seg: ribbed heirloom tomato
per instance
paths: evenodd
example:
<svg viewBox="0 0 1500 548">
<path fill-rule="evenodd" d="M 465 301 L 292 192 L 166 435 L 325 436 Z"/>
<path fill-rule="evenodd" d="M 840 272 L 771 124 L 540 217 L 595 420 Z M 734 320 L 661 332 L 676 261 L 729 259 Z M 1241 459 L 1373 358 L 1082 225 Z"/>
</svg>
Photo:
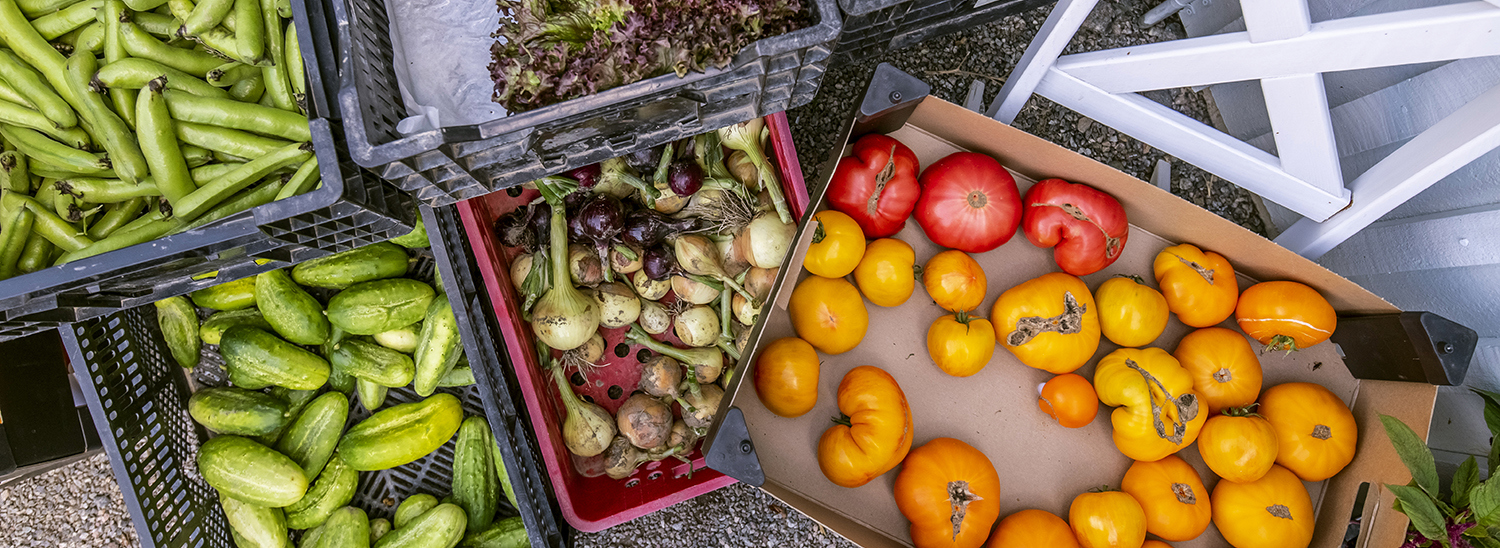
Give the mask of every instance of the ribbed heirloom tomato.
<svg viewBox="0 0 1500 548">
<path fill-rule="evenodd" d="M 981 304 L 985 296 L 987 280 L 984 272 L 978 263 L 966 253 L 956 250 L 948 250 L 939 253 L 928 260 L 922 271 L 923 284 L 931 299 L 940 307 L 951 312 L 972 311 Z"/>
<path fill-rule="evenodd" d="M 937 438 L 909 452 L 893 487 L 898 510 L 911 522 L 911 537 L 916 548 L 948 547 L 959 548 L 977 548 L 985 542 L 1000 512 L 1001 485 L 993 464 L 982 452 L 963 442 L 952 438 Z"/>
<path fill-rule="evenodd" d="M 937 366 L 947 374 L 958 377 L 967 377 L 979 372 L 988 364 L 995 351 L 995 341 L 993 328 L 989 321 L 982 318 L 971 317 L 966 313 L 960 312 L 953 315 L 942 315 L 930 325 L 927 335 L 927 347 L 930 357 Z"/>
<path fill-rule="evenodd" d="M 1070 373 L 1088 361 L 1097 349 L 1100 335 L 1097 311 L 1093 298 L 1086 285 L 1075 276 L 1054 272 L 1022 283 L 1002 293 L 993 305 L 991 316 L 999 342 L 1025 365 L 1057 374 Z"/>
<path fill-rule="evenodd" d="M 882 238 L 868 243 L 863 257 L 854 271 L 854 277 L 859 289 L 871 303 L 884 307 L 898 306 L 907 301 L 913 292 L 917 278 L 914 251 L 910 245 L 901 240 L 893 238 Z"/>
<path fill-rule="evenodd" d="M 1076 276 L 1085 276 L 1103 269 L 1119 259 L 1128 238 L 1129 226 L 1124 209 L 1116 199 L 1108 194 L 1083 184 L 1070 183 L 1061 179 L 1045 179 L 1029 188 L 1023 200 L 1024 208 L 1023 231 L 1029 241 L 1039 247 L 1054 247 L 1055 261 L 1063 271 Z"/>
<path fill-rule="evenodd" d="M 850 488 L 861 486 L 896 467 L 908 455 L 914 434 L 910 408 L 902 390 L 890 374 L 879 368 L 867 365 L 856 367 L 845 374 L 838 387 L 837 399 L 840 416 L 834 419 L 835 425 L 825 430 L 818 443 L 817 458 L 821 471 L 834 484 Z"/>
<path fill-rule="evenodd" d="M 865 238 L 859 226 L 850 216 L 835 210 L 826 210 L 817 213 L 814 218 L 817 223 L 812 243 L 809 247 L 804 259 L 804 266 L 810 273 L 827 278 L 841 278 L 848 275 L 855 270 L 866 250 Z"/>
<path fill-rule="evenodd" d="M 911 150 L 894 138 L 879 134 L 868 134 L 857 140 L 852 147 L 851 156 L 841 158 L 828 185 L 827 197 L 832 207 L 847 214 L 857 222 L 867 238 L 881 238 L 893 235 L 900 231 L 916 205 L 922 191 L 918 183 L 919 161 Z"/>
<path fill-rule="evenodd" d="M 1140 347 L 1151 343 L 1163 333 L 1168 322 L 1169 314 L 1166 301 L 1160 293 L 1145 284 L 1144 280 L 1137 276 L 1117 276 L 1103 282 L 1093 293 L 1099 308 L 1099 318 L 1102 334 L 1115 344 L 1126 347 Z"/>
<path fill-rule="evenodd" d="M 1068 520 L 1081 548 L 1141 548 L 1146 532 L 1146 517 L 1141 505 L 1130 495 L 1120 491 L 1106 490 L 1097 492 L 1086 492 L 1075 497 L 1070 506 Z"/>
<path fill-rule="evenodd" d="M 1337 474 L 1353 460 L 1357 443 L 1358 429 L 1352 413 L 1340 398 L 1323 386 L 1311 383 L 1286 383 L 1269 388 L 1262 395 L 1258 412 L 1274 426 L 1278 439 L 1278 454 L 1276 462 L 1306 481 L 1321 481 Z"/>
<path fill-rule="evenodd" d="M 1072 373 L 1068 373 L 1053 377 L 1042 386 L 1038 400 L 1038 406 L 1045 413 L 1056 420 L 1062 426 L 1069 428 L 1080 428 L 1092 423 L 1097 414 L 1099 403 L 1094 387 L 1082 376 Z"/>
<path fill-rule="evenodd" d="M 1126 456 L 1139 461 L 1155 461 L 1172 454 L 1194 442 L 1208 415 L 1201 409 L 1189 375 L 1172 356 L 1160 349 L 1148 347 L 1143 349 L 1119 349 L 1101 359 L 1094 373 L 1094 386 L 1102 404 L 1118 407 L 1112 412 L 1113 439 L 1118 449 Z"/>
<path fill-rule="evenodd" d="M 868 325 L 868 314 L 858 290 L 843 278 L 826 278 L 818 276 L 808 276 L 795 288 L 788 304 L 788 312 L 797 335 L 825 354 L 840 354 L 856 347 L 864 338 Z"/>
<path fill-rule="evenodd" d="M 1270 281 L 1256 284 L 1247 289 L 1239 298 L 1235 314 L 1238 326 L 1253 338 L 1262 343 L 1267 351 L 1294 351 L 1307 348 L 1327 340 L 1336 328 L 1337 315 L 1332 306 L 1315 290 L 1301 283 L 1285 281 Z"/>
<path fill-rule="evenodd" d="M 756 359 L 753 376 L 755 389 L 760 400 L 771 412 L 784 417 L 798 417 L 810 411 L 817 402 L 819 372 L 820 366 L 818 357 L 813 347 L 804 340 L 794 337 L 787 337 L 776 340 L 764 348 Z"/>
<path fill-rule="evenodd" d="M 1147 532 L 1169 541 L 1185 541 L 1195 539 L 1206 530 L 1211 520 L 1211 505 L 1208 493 L 1196 471 L 1185 461 L 1174 454 L 1155 462 L 1136 461 L 1127 471 L 1122 481 L 1121 490 L 1129 494 L 1139 502 L 1145 514 Z"/>
<path fill-rule="evenodd" d="M 1000 521 L 989 541 L 985 544 L 985 548 L 1079 548 L 1075 534 L 1064 520 L 1050 512 L 1034 509 L 1028 509 L 1011 514 Z"/>
<path fill-rule="evenodd" d="M 1194 331 L 1181 339 L 1173 355 L 1192 376 L 1194 389 L 1211 415 L 1225 408 L 1246 406 L 1255 402 L 1262 386 L 1262 371 L 1258 357 L 1243 335 L 1233 330 L 1220 327 L 1209 327 Z"/>
<path fill-rule="evenodd" d="M 1205 464 L 1217 475 L 1226 480 L 1243 483 L 1257 480 L 1264 476 L 1275 463 L 1278 454 L 1279 444 L 1275 429 L 1265 418 L 1251 412 L 1249 407 L 1226 408 L 1222 414 L 1210 417 L 1201 430 L 1197 443 L 1198 450 Z"/>
<path fill-rule="evenodd" d="M 1307 548 L 1314 534 L 1314 513 L 1308 491 L 1298 477 L 1281 466 L 1273 466 L 1262 479 L 1246 483 L 1219 481 L 1212 495 L 1213 522 L 1225 539 L 1236 548 Z"/>
<path fill-rule="evenodd" d="M 1180 244 L 1165 249 L 1156 256 L 1153 266 L 1154 276 L 1170 310 L 1177 315 L 1181 322 L 1192 327 L 1206 327 L 1218 324 L 1234 313 L 1238 295 L 1238 283 L 1233 269 L 1227 259 L 1216 253 L 1203 251 L 1191 244 Z"/>
<path fill-rule="evenodd" d="M 999 247 L 1013 236 L 1021 220 L 1022 210 L 1019 192 L 1012 176 L 995 159 L 983 154 L 971 152 L 956 152 L 927 167 L 920 177 L 921 195 L 913 214 L 929 239 L 941 246 L 972 253 L 982 253 Z"/>
</svg>

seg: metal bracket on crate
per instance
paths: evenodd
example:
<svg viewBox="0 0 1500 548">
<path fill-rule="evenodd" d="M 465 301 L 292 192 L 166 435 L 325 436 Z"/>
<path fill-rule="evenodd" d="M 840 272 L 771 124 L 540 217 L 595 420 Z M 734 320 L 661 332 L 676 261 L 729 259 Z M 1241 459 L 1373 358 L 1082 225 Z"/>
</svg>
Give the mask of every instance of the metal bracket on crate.
<svg viewBox="0 0 1500 548">
<path fill-rule="evenodd" d="M 765 474 L 761 467 L 742 411 L 737 407 L 731 407 L 718 425 L 716 434 L 706 454 L 706 462 L 709 467 L 744 483 L 759 487 L 765 483 Z"/>
<path fill-rule="evenodd" d="M 903 127 L 918 103 L 930 94 L 931 89 L 928 84 L 896 68 L 888 63 L 880 63 L 876 68 L 854 117 L 853 130 L 848 137 L 852 139 L 871 132 L 887 133 Z"/>
<path fill-rule="evenodd" d="M 1478 335 L 1474 330 L 1430 312 L 1401 312 L 1403 313 L 1368 316 L 1339 317 L 1337 328 L 1331 337 L 1350 372 L 1358 379 L 1416 382 L 1424 382 L 1436 385 L 1462 385 L 1478 342 Z"/>
</svg>

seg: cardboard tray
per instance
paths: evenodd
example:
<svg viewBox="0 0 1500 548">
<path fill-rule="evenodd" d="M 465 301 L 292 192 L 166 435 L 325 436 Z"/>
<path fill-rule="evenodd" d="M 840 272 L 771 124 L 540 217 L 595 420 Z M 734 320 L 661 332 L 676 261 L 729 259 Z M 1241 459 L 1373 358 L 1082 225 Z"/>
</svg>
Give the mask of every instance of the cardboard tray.
<svg viewBox="0 0 1500 548">
<path fill-rule="evenodd" d="M 910 546 L 909 523 L 898 511 L 892 493 L 896 469 L 855 490 L 836 486 L 823 477 L 816 462 L 816 442 L 837 411 L 836 388 L 845 373 L 858 365 L 876 365 L 896 377 L 912 407 L 916 447 L 938 437 L 957 437 L 984 452 L 997 467 L 1002 485 L 1002 516 L 1034 507 L 1065 517 L 1074 496 L 1100 485 L 1118 486 L 1131 461 L 1113 445 L 1107 406 L 1089 427 L 1063 429 L 1037 409 L 1037 387 L 1052 375 L 1023 365 L 1002 347 L 983 371 L 969 378 L 950 377 L 932 365 L 924 345 L 928 324 L 944 313 L 919 288 L 908 302 L 894 309 L 867 304 L 871 325 L 861 346 L 842 355 L 822 356 L 817 407 L 803 416 L 790 419 L 773 415 L 759 402 L 748 371 L 764 344 L 794 334 L 785 309 L 790 287 L 809 274 L 784 271 L 777 287 L 779 297 L 767 313 L 718 416 L 726 418 L 709 433 L 709 463 L 769 492 L 858 544 L 869 547 Z M 993 155 L 1015 175 L 1023 193 L 1037 179 L 1053 177 L 1090 184 L 1120 199 L 1133 225 L 1122 257 L 1107 269 L 1083 278 L 1091 289 L 1116 274 L 1136 274 L 1151 279 L 1151 261 L 1162 248 L 1184 241 L 1225 255 L 1237 269 L 1241 290 L 1259 280 L 1297 280 L 1318 289 L 1341 314 L 1391 314 L 1399 310 L 1365 289 L 1261 237 L 1155 187 L 1051 143 L 926 94 L 926 86 L 882 64 L 858 114 L 846 130 L 844 144 L 871 130 L 890 134 L 912 148 L 924 167 L 954 151 L 967 150 Z M 1382 484 L 1405 484 L 1410 478 L 1379 425 L 1376 413 L 1393 414 L 1425 437 L 1437 391 L 1433 384 L 1356 380 L 1333 343 L 1323 343 L 1291 355 L 1261 354 L 1266 387 L 1297 380 L 1322 384 L 1351 405 L 1360 431 L 1355 461 L 1328 481 L 1307 483 L 1318 518 L 1313 546 L 1340 546 L 1351 529 L 1357 529 L 1358 546 L 1396 546 L 1405 535 L 1406 517 L 1390 510 L 1394 497 Z M 985 318 L 1000 292 L 1044 273 L 1057 271 L 1051 250 L 1034 247 L 1019 233 L 999 249 L 975 256 L 988 275 L 988 295 L 978 311 Z M 913 220 L 897 237 L 913 245 L 919 265 L 940 251 Z M 1153 345 L 1170 351 L 1190 329 L 1174 319 Z M 1210 491 L 1218 480 L 1201 461 L 1195 446 L 1177 453 L 1197 469 Z M 1172 543 L 1179 548 L 1220 547 L 1228 545 L 1213 526 L 1195 541 Z M 800 264 L 812 237 L 813 225 L 805 220 L 791 264 Z M 1102 338 L 1098 352 L 1078 373 L 1090 379 L 1098 359 L 1119 347 Z M 828 206 L 822 195 L 815 197 L 808 216 Z"/>
</svg>

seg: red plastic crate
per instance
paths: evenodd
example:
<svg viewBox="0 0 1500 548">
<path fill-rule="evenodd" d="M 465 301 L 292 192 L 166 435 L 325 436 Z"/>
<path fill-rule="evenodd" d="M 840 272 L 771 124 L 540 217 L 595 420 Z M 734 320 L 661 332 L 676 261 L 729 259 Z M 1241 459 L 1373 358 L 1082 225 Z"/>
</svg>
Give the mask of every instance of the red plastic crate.
<svg viewBox="0 0 1500 548">
<path fill-rule="evenodd" d="M 533 332 L 522 318 L 509 273 L 509 265 L 518 250 L 502 247 L 491 230 L 495 219 L 534 199 L 538 193 L 532 190 L 514 198 L 501 191 L 456 204 L 507 347 L 562 511 L 569 524 L 580 531 L 596 532 L 734 483 L 734 479 L 706 467 L 701 449 L 687 456 L 691 464 L 672 459 L 644 464 L 628 479 L 616 480 L 604 475 L 602 459 L 579 459 L 568 452 L 559 434 L 566 412 L 551 377 L 536 363 Z M 627 328 L 602 330 L 606 342 L 605 365 L 592 374 L 587 385 L 575 389 L 613 413 L 634 390 L 642 368 L 635 355 L 644 347 L 627 345 L 628 351 L 619 352 Z M 778 168 L 787 202 L 794 218 L 800 219 L 809 199 L 784 112 L 765 117 L 773 147 L 769 155 Z M 620 386 L 619 397 L 611 398 L 607 392 L 614 386 Z M 669 332 L 661 339 L 676 342 Z"/>
</svg>

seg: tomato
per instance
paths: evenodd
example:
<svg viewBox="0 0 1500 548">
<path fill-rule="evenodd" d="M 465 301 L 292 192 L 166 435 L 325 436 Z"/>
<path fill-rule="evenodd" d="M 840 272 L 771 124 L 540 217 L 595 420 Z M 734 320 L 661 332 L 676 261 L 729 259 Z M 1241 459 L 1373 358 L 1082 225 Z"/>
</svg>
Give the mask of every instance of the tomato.
<svg viewBox="0 0 1500 548">
<path fill-rule="evenodd" d="M 891 238 L 883 238 L 871 242 L 866 246 L 864 255 L 854 271 L 854 276 L 860 290 L 866 299 L 879 306 L 890 307 L 898 306 L 906 302 L 913 292 L 916 279 L 915 255 L 911 246 L 902 240 Z"/>
<path fill-rule="evenodd" d="M 1165 299 L 1160 293 L 1145 284 L 1144 280 L 1136 276 L 1119 276 L 1103 282 L 1093 294 L 1099 308 L 1099 318 L 1102 334 L 1115 344 L 1125 347 L 1140 347 L 1151 343 L 1163 333 L 1170 317 Z"/>
<path fill-rule="evenodd" d="M 864 338 L 868 325 L 868 314 L 858 290 L 845 279 L 809 276 L 794 289 L 788 305 L 788 312 L 797 335 L 822 352 L 829 354 L 840 354 L 857 347 Z"/>
<path fill-rule="evenodd" d="M 921 175 L 921 196 L 913 214 L 929 239 L 941 246 L 972 253 L 982 253 L 999 247 L 1014 235 L 1022 216 L 1020 195 L 1013 177 L 993 157 L 973 152 L 956 152 L 929 166 Z"/>
<path fill-rule="evenodd" d="M 846 214 L 833 210 L 825 210 L 817 213 L 814 218 L 817 223 L 812 243 L 808 248 L 804 261 L 804 266 L 810 273 L 827 278 L 842 278 L 853 272 L 864 255 L 866 248 L 865 238 L 858 224 Z"/>
<path fill-rule="evenodd" d="M 1225 480 L 1244 483 L 1257 480 L 1264 476 L 1274 464 L 1279 451 L 1279 444 L 1276 431 L 1269 421 L 1251 412 L 1248 407 L 1226 408 L 1222 414 L 1213 416 L 1206 422 L 1199 435 L 1197 445 L 1201 458 L 1213 472 Z"/>
<path fill-rule="evenodd" d="M 1141 349 L 1119 349 L 1101 359 L 1095 370 L 1094 385 L 1100 400 L 1105 405 L 1118 406 L 1111 414 L 1114 442 L 1123 455 L 1139 461 L 1157 461 L 1193 443 L 1208 415 L 1199 405 L 1197 396 L 1192 390 L 1192 378 L 1171 355 L 1160 349 L 1148 347 Z"/>
<path fill-rule="evenodd" d="M 1097 349 L 1100 335 L 1097 307 L 1086 285 L 1076 277 L 1063 273 L 1049 273 L 1018 285 L 1002 293 L 993 306 L 991 315 L 998 340 L 1025 365 L 1057 374 L 1072 372 L 1088 361 Z"/>
<path fill-rule="evenodd" d="M 1238 283 L 1233 269 L 1228 260 L 1216 253 L 1203 251 L 1190 244 L 1179 244 L 1165 249 L 1156 256 L 1153 266 L 1154 276 L 1170 310 L 1186 325 L 1200 328 L 1215 325 L 1225 320 L 1234 312 L 1238 296 Z"/>
<path fill-rule="evenodd" d="M 760 400 L 771 412 L 784 417 L 798 417 L 810 411 L 816 405 L 820 364 L 815 349 L 804 340 L 794 337 L 785 337 L 777 340 L 766 346 L 760 353 L 755 362 L 753 377 L 755 389 Z"/>
<path fill-rule="evenodd" d="M 1173 548 L 1164 542 L 1157 540 L 1152 539 L 1148 539 L 1143 543 L 1142 548 Z"/>
<path fill-rule="evenodd" d="M 1286 468 L 1305 481 L 1321 481 L 1335 475 L 1348 465 L 1354 457 L 1357 443 L 1358 429 L 1352 413 L 1340 398 L 1324 387 L 1310 383 L 1286 383 L 1269 388 L 1262 395 L 1258 411 L 1276 430 L 1278 441 L 1278 453 L 1276 463 Z"/>
<path fill-rule="evenodd" d="M 958 377 L 968 377 L 978 372 L 986 366 L 994 354 L 995 346 L 994 332 L 991 323 L 982 318 L 970 317 L 965 313 L 961 312 L 954 315 L 942 315 L 931 324 L 927 333 L 927 348 L 930 357 L 939 369 L 950 375 Z"/>
<path fill-rule="evenodd" d="M 1261 479 L 1246 483 L 1219 481 L 1213 492 L 1213 522 L 1225 539 L 1236 548 L 1306 548 L 1310 543 L 1315 530 L 1314 512 L 1308 492 L 1296 475 L 1281 466 L 1274 466 Z"/>
<path fill-rule="evenodd" d="M 1041 410 L 1066 428 L 1080 428 L 1092 423 L 1097 414 L 1099 403 L 1096 392 L 1088 380 L 1078 374 L 1068 373 L 1053 377 L 1042 386 L 1037 404 Z"/>
<path fill-rule="evenodd" d="M 851 488 L 861 486 L 896 467 L 907 455 L 913 439 L 913 427 L 910 409 L 903 392 L 893 377 L 883 370 L 872 366 L 859 366 L 849 371 L 840 382 L 837 393 L 838 407 L 842 415 L 834 419 L 835 425 L 825 431 L 818 442 L 817 457 L 821 471 L 834 484 Z"/>
<path fill-rule="evenodd" d="M 1027 509 L 1012 514 L 1002 519 L 990 539 L 984 548 L 1078 548 L 1077 538 L 1066 522 L 1054 514 L 1043 510 Z"/>
<path fill-rule="evenodd" d="M 1233 330 L 1220 327 L 1208 327 L 1193 332 L 1182 338 L 1173 354 L 1183 368 L 1187 369 L 1193 378 L 1194 389 L 1210 414 L 1215 414 L 1226 408 L 1247 406 L 1255 402 L 1262 386 L 1262 371 L 1257 355 L 1243 335 Z"/>
<path fill-rule="evenodd" d="M 1139 502 L 1145 514 L 1147 532 L 1169 541 L 1185 541 L 1195 539 L 1206 530 L 1211 520 L 1211 506 L 1209 494 L 1194 468 L 1175 454 L 1154 462 L 1135 461 L 1122 479 L 1121 490 L 1129 494 Z"/>
<path fill-rule="evenodd" d="M 1081 548 L 1141 548 L 1146 532 L 1146 517 L 1141 505 L 1128 493 L 1107 490 L 1100 492 L 1086 492 L 1075 497 L 1070 506 L 1068 520 Z"/>
<path fill-rule="evenodd" d="M 1024 214 L 1022 225 L 1024 233 L 1031 243 L 1042 248 L 1054 247 L 1054 259 L 1063 271 L 1076 276 L 1083 276 L 1097 272 L 1115 262 L 1120 256 L 1128 238 L 1129 226 L 1124 209 L 1116 199 L 1108 194 L 1083 184 L 1075 184 L 1059 179 L 1045 179 L 1029 188 L 1023 200 Z"/>
<path fill-rule="evenodd" d="M 921 191 L 918 181 L 919 161 L 912 151 L 897 140 L 881 134 L 868 134 L 857 140 L 852 147 L 851 155 L 840 159 L 833 176 L 828 183 L 827 195 L 832 208 L 850 215 L 868 238 L 881 238 L 891 236 L 899 232 L 917 204 Z"/>
<path fill-rule="evenodd" d="M 1267 351 L 1283 350 L 1294 351 L 1307 348 L 1327 340 L 1336 328 L 1337 315 L 1332 306 L 1315 290 L 1301 283 L 1286 281 L 1272 281 L 1255 284 L 1240 295 L 1235 312 L 1237 324 L 1247 334 L 1263 344 Z"/>
<path fill-rule="evenodd" d="M 982 268 L 973 258 L 961 251 L 948 250 L 939 253 L 927 261 L 922 271 L 923 284 L 931 299 L 939 306 L 951 312 L 971 311 L 979 307 L 985 297 L 987 286 L 987 278 Z"/>
<path fill-rule="evenodd" d="M 952 438 L 937 438 L 909 452 L 894 483 L 894 495 L 899 510 L 911 523 L 911 535 L 916 548 L 940 547 L 978 548 L 985 542 L 1000 512 L 1001 485 L 993 464 L 982 452 L 963 442 Z"/>
</svg>

